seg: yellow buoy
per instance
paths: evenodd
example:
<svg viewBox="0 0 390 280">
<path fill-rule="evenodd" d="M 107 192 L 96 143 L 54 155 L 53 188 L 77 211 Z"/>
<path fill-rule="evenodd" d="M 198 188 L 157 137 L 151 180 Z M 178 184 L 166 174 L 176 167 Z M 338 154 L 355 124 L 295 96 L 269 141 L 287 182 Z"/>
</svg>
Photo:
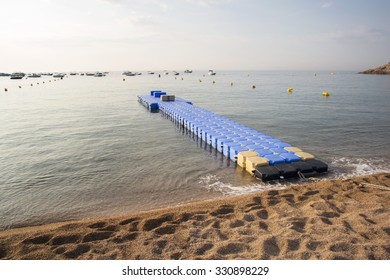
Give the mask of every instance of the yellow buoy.
<svg viewBox="0 0 390 280">
<path fill-rule="evenodd" d="M 18 87 L 21 88 L 21 86 Z"/>
<path fill-rule="evenodd" d="M 289 88 L 288 87 L 287 92 L 291 93 L 293 90 L 293 88 Z"/>
<path fill-rule="evenodd" d="M 233 82 L 231 82 L 230 85 L 233 86 Z"/>
<path fill-rule="evenodd" d="M 314 76 L 317 76 L 316 72 L 315 74 L 314 72 Z"/>
<path fill-rule="evenodd" d="M 29 84 L 32 86 L 33 86 L 33 84 Z"/>
<path fill-rule="evenodd" d="M 123 78 L 123 81 L 125 81 L 125 78 Z"/>
<path fill-rule="evenodd" d="M 215 84 L 215 81 L 213 81 L 213 84 Z"/>
<path fill-rule="evenodd" d="M 3 90 L 6 92 L 9 90 L 6 88 Z"/>
<path fill-rule="evenodd" d="M 252 89 L 255 89 L 257 87 L 254 85 L 252 85 Z"/>
<path fill-rule="evenodd" d="M 323 91 L 322 94 L 323 96 L 328 97 L 329 96 L 329 92 Z"/>
<path fill-rule="evenodd" d="M 202 82 L 201 78 L 200 80 L 199 78 L 199 82 Z"/>
</svg>

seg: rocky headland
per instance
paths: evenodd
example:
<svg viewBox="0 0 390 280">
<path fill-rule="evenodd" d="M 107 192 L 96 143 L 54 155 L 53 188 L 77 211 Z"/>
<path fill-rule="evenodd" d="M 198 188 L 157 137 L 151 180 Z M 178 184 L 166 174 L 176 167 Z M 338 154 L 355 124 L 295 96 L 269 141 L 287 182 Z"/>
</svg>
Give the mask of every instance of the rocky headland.
<svg viewBox="0 0 390 280">
<path fill-rule="evenodd" d="M 390 62 L 387 63 L 387 64 L 374 68 L 370 69 L 360 72 L 358 73 L 363 74 L 385 74 L 390 75 Z"/>
</svg>

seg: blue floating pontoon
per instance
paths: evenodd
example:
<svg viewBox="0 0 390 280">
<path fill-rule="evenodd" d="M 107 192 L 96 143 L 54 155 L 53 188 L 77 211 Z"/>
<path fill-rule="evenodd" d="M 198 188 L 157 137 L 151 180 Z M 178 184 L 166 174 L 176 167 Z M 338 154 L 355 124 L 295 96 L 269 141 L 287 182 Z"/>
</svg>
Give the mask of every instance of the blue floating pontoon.
<svg viewBox="0 0 390 280">
<path fill-rule="evenodd" d="M 161 112 L 196 136 L 202 141 L 214 148 L 221 153 L 227 158 L 237 163 L 248 171 L 248 172 L 265 181 L 286 178 L 314 176 L 320 173 L 327 172 L 328 166 L 324 163 L 318 160 L 314 159 L 314 156 L 301 150 L 289 144 L 237 123 L 231 120 L 196 106 L 190 102 L 158 90 L 152 90 L 149 95 L 138 96 L 138 101 L 151 112 Z"/>
</svg>

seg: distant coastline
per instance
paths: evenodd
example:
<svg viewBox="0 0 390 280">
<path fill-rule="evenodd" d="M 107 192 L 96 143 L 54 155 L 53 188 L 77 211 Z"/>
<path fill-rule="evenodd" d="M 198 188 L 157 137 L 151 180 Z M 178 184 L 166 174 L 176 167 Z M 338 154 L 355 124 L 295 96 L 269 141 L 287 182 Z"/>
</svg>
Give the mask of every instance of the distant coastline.
<svg viewBox="0 0 390 280">
<path fill-rule="evenodd" d="M 361 74 L 375 74 L 386 75 L 390 75 L 390 62 L 389 62 L 386 64 L 375 68 L 369 69 L 358 73 Z"/>
</svg>

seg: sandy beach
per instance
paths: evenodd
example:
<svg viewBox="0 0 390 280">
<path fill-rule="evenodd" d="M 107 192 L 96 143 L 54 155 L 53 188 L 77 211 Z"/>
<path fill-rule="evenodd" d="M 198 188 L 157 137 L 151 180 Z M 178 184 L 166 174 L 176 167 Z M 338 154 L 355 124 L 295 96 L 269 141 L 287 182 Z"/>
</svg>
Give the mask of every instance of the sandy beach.
<svg viewBox="0 0 390 280">
<path fill-rule="evenodd" d="M 231 197 L 210 201 L 199 202 L 173 207 L 142 212 L 119 217 L 80 220 L 47 225 L 6 230 L 0 232 L 0 259 L 299 259 L 323 259 L 327 260 L 340 259 L 390 259 L 390 172 L 349 179 L 327 180 L 315 181 L 291 186 L 281 190 L 271 190 L 253 194 Z"/>
</svg>

